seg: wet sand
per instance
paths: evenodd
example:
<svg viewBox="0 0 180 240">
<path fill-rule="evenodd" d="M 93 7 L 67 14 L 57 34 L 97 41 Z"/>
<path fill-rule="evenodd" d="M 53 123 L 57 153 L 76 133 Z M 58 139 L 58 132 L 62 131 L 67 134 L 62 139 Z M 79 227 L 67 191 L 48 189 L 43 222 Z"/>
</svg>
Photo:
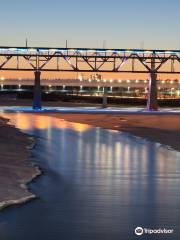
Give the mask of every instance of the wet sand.
<svg viewBox="0 0 180 240">
<path fill-rule="evenodd" d="M 103 128 L 127 132 L 136 136 L 140 137 L 166 145 L 167 145 L 179 151 L 180 151 L 180 115 L 152 115 L 135 115 L 137 114 L 131 115 L 124 115 L 118 114 L 120 115 L 100 114 L 96 115 L 86 114 L 47 114 L 49 115 L 69 121 L 87 124 L 97 127 L 101 127 Z"/>
<path fill-rule="evenodd" d="M 30 153 L 30 149 L 33 145 L 34 141 L 25 134 L 20 131 L 14 127 L 7 124 L 8 120 L 0 118 L 0 153 L 1 151 L 0 160 L 0 210 L 10 205 L 18 204 L 23 203 L 35 197 L 36 196 L 27 190 L 26 184 L 30 181 L 35 177 L 41 173 L 38 168 L 32 166 L 29 160 Z"/>
</svg>

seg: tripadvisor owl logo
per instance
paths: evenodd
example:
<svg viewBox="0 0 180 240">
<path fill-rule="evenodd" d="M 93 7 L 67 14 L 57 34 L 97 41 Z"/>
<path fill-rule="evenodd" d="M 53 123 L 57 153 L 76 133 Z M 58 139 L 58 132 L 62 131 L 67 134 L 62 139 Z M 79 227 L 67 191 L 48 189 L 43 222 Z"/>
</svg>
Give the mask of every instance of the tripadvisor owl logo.
<svg viewBox="0 0 180 240">
<path fill-rule="evenodd" d="M 156 229 L 144 228 L 140 227 L 136 227 L 135 230 L 135 234 L 138 236 L 140 236 L 144 234 L 172 234 L 174 233 L 174 229 L 160 228 Z"/>
<path fill-rule="evenodd" d="M 135 234 L 139 236 L 143 235 L 143 231 L 144 232 L 142 227 L 136 227 L 135 232 Z"/>
</svg>

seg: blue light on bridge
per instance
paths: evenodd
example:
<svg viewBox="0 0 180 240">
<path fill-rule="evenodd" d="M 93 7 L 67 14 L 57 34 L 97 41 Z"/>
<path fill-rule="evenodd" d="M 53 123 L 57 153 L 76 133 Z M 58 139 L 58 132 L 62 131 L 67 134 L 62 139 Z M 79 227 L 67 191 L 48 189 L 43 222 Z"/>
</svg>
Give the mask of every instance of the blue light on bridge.
<svg viewBox="0 0 180 240">
<path fill-rule="evenodd" d="M 165 54 L 180 54 L 180 50 L 179 52 L 175 51 L 165 51 Z"/>
<path fill-rule="evenodd" d="M 152 54 L 154 52 L 152 51 L 145 51 L 147 50 L 143 51 L 143 53 L 148 54 Z"/>
<path fill-rule="evenodd" d="M 81 53 L 85 52 L 86 54 L 87 50 L 79 49 L 81 50 L 77 50 L 77 52 L 83 52 Z"/>
<path fill-rule="evenodd" d="M 106 53 L 108 51 L 104 50 L 96 50 L 97 53 Z"/>
<path fill-rule="evenodd" d="M 69 49 L 63 48 L 38 48 L 27 48 L 19 47 L 21 48 L 11 47 L 0 47 L 0 53 L 13 53 L 17 54 L 30 53 L 38 54 L 39 53 L 45 54 L 64 53 L 77 53 L 94 54 L 98 53 L 101 54 L 117 54 L 121 55 L 126 54 L 139 54 L 139 55 L 143 54 L 147 55 L 156 54 L 161 56 L 166 55 L 180 55 L 180 50 L 155 50 L 127 49 L 87 49 L 73 48 Z"/>
<path fill-rule="evenodd" d="M 16 50 L 17 52 L 17 48 L 10 48 L 7 50 L 15 52 Z"/>
<path fill-rule="evenodd" d="M 57 50 L 59 49 L 50 49 L 50 51 L 55 52 L 59 51 Z"/>
<path fill-rule="evenodd" d="M 5 48 L 1 48 L 0 50 L 3 51 L 7 51 L 9 49 Z"/>
<path fill-rule="evenodd" d="M 21 53 L 26 52 L 28 51 L 28 50 L 24 48 L 25 49 L 19 48 L 18 47 L 17 52 L 23 52 Z"/>
<path fill-rule="evenodd" d="M 30 52 L 37 52 L 37 49 L 31 48 L 27 50 Z"/>
</svg>

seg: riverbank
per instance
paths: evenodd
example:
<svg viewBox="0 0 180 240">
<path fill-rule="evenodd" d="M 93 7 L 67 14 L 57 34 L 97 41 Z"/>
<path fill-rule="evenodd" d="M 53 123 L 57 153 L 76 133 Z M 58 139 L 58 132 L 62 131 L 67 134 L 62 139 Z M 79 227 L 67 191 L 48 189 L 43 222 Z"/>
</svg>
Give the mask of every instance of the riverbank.
<svg viewBox="0 0 180 240">
<path fill-rule="evenodd" d="M 180 116 L 176 115 L 147 115 L 143 114 L 139 115 L 134 114 L 128 115 L 121 114 L 115 115 L 97 114 L 99 115 L 91 114 L 59 114 L 48 114 L 48 116 L 52 116 L 72 122 L 82 123 L 91 125 L 97 127 L 103 127 L 101 128 L 116 130 L 126 132 L 134 135 L 140 137 L 166 145 L 167 145 L 179 151 L 180 151 Z"/>
<path fill-rule="evenodd" d="M 7 124 L 9 120 L 0 118 L 0 153 L 1 151 L 0 160 L 0 210 L 6 207 L 11 205 L 23 203 L 35 198 L 35 195 L 29 191 L 25 185 L 41 173 L 37 167 L 33 167 L 28 160 L 33 143 L 33 139 L 28 137 L 29 136 L 23 133 L 19 130 L 12 126 Z"/>
</svg>

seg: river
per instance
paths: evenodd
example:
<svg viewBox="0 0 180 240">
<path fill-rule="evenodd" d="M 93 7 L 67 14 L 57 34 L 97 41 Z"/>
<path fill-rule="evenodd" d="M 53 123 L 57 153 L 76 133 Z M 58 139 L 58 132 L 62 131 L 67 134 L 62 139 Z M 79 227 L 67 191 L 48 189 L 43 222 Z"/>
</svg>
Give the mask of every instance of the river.
<svg viewBox="0 0 180 240">
<path fill-rule="evenodd" d="M 180 153 L 160 144 L 144 140 L 125 133 L 114 131 L 106 130 L 76 123 L 71 123 L 51 117 L 29 114 L 17 113 L 3 115 L 11 118 L 11 122 L 23 131 L 36 137 L 36 145 L 32 152 L 30 161 L 40 166 L 43 171 L 43 175 L 32 182 L 28 185 L 31 191 L 37 195 L 37 199 L 21 206 L 16 206 L 3 210 L 0 214 L 0 240 L 87 240 L 128 240 L 137 239 L 134 230 L 137 226 L 149 228 L 167 228 L 174 229 L 174 234 L 166 236 L 162 235 L 154 236 L 146 235 L 144 239 L 180 239 L 180 196 Z"/>
</svg>

